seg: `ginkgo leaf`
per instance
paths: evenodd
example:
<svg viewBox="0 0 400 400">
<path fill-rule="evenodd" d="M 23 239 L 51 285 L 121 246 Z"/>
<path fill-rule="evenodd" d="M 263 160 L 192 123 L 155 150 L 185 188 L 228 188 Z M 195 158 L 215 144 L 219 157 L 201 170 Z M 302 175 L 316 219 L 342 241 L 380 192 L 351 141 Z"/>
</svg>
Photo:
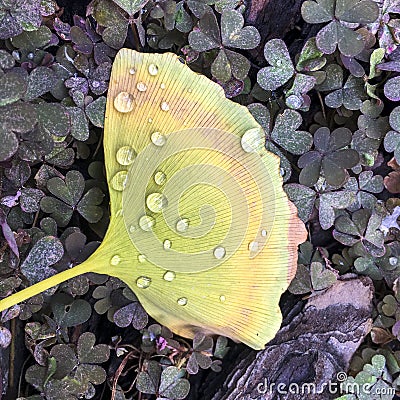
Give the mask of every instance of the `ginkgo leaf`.
<svg viewBox="0 0 400 400">
<path fill-rule="evenodd" d="M 295 274 L 297 259 L 297 245 L 305 240 L 306 232 L 294 206 L 283 191 L 278 157 L 265 150 L 265 133 L 246 108 L 225 98 L 223 89 L 203 76 L 193 72 L 173 54 L 146 54 L 122 48 L 114 61 L 107 99 L 104 132 L 104 149 L 107 177 L 110 193 L 110 224 L 102 244 L 87 261 L 0 301 L 0 309 L 4 309 L 59 283 L 86 272 L 94 272 L 111 275 L 124 281 L 134 293 L 146 311 L 155 319 L 180 335 L 193 337 L 199 332 L 223 335 L 260 350 L 274 335 L 281 325 L 279 298 Z M 66 183 L 66 189 L 60 185 L 66 199 L 76 198 Z"/>
</svg>

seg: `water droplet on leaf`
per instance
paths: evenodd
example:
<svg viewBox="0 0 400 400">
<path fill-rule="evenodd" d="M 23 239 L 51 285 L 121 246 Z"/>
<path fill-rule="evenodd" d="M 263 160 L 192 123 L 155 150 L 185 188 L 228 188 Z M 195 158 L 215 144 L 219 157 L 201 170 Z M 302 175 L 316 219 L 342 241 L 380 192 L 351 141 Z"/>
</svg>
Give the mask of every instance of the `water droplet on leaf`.
<svg viewBox="0 0 400 400">
<path fill-rule="evenodd" d="M 140 263 L 144 263 L 147 259 L 147 257 L 143 254 L 139 254 L 138 259 L 138 260 Z"/>
<path fill-rule="evenodd" d="M 184 306 L 186 305 L 188 301 L 187 298 L 183 297 L 181 299 L 180 297 L 177 301 L 177 302 L 179 305 Z"/>
<path fill-rule="evenodd" d="M 124 165 L 128 165 L 132 164 L 135 158 L 136 154 L 132 147 L 130 146 L 123 146 L 117 151 L 116 158 L 119 164 Z"/>
<path fill-rule="evenodd" d="M 390 257 L 389 260 L 389 264 L 393 266 L 395 266 L 397 263 L 398 259 L 395 257 Z"/>
<path fill-rule="evenodd" d="M 147 231 L 151 231 L 152 228 L 155 224 L 155 219 L 152 217 L 147 215 L 143 215 L 139 220 L 139 225 L 142 230 Z"/>
<path fill-rule="evenodd" d="M 249 243 L 248 248 L 250 252 L 255 252 L 257 251 L 259 247 L 259 243 L 255 241 L 253 241 Z"/>
<path fill-rule="evenodd" d="M 121 92 L 115 97 L 114 102 L 114 106 L 118 112 L 126 113 L 132 111 L 134 107 L 134 99 L 133 95 L 127 92 Z"/>
<path fill-rule="evenodd" d="M 136 281 L 136 285 L 140 288 L 142 288 L 144 289 L 149 287 L 151 283 L 151 279 L 148 277 L 144 276 L 140 276 Z"/>
<path fill-rule="evenodd" d="M 171 271 L 167 271 L 163 276 L 163 279 L 170 282 L 174 280 L 176 276 L 175 272 Z"/>
<path fill-rule="evenodd" d="M 225 302 L 226 298 L 224 295 L 221 295 L 219 298 L 219 299 L 221 302 Z"/>
<path fill-rule="evenodd" d="M 226 253 L 226 251 L 224 247 L 219 246 L 214 249 L 214 255 L 216 259 L 221 259 L 225 257 Z"/>
<path fill-rule="evenodd" d="M 172 245 L 172 242 L 168 239 L 166 239 L 163 243 L 163 248 L 166 250 L 170 249 Z"/>
<path fill-rule="evenodd" d="M 162 194 L 160 193 L 152 193 L 147 196 L 146 200 L 146 204 L 150 211 L 157 213 L 161 212 L 168 204 L 167 198 Z"/>
<path fill-rule="evenodd" d="M 265 237 L 267 236 L 267 230 L 263 229 L 261 232 L 261 234 L 264 238 Z"/>
<path fill-rule="evenodd" d="M 160 86 L 161 89 L 165 89 L 166 87 L 165 83 L 161 83 Z"/>
<path fill-rule="evenodd" d="M 134 75 L 136 72 L 134 68 L 130 68 L 129 73 L 130 75 Z"/>
<path fill-rule="evenodd" d="M 127 171 L 118 171 L 114 176 L 111 181 L 111 184 L 112 188 L 118 191 L 123 191 L 126 185 L 127 181 Z"/>
<path fill-rule="evenodd" d="M 170 108 L 168 103 L 166 102 L 162 102 L 161 105 L 161 110 L 165 111 L 169 111 Z"/>
<path fill-rule="evenodd" d="M 121 257 L 119 255 L 115 255 L 111 258 L 110 263 L 110 264 L 115 266 L 119 264 L 121 260 Z"/>
<path fill-rule="evenodd" d="M 148 68 L 149 74 L 153 76 L 157 75 L 158 71 L 158 67 L 154 64 L 150 64 Z"/>
<path fill-rule="evenodd" d="M 186 218 L 181 218 L 176 224 L 176 230 L 179 232 L 183 232 L 187 230 L 189 226 L 189 220 Z"/>
<path fill-rule="evenodd" d="M 245 152 L 253 152 L 260 148 L 262 145 L 262 135 L 259 128 L 252 128 L 254 129 L 250 129 L 245 132 L 241 139 L 241 145 L 242 147 Z"/>
<path fill-rule="evenodd" d="M 154 180 L 157 185 L 163 185 L 165 183 L 166 179 L 166 174 L 161 171 L 157 171 L 154 176 Z"/>
<path fill-rule="evenodd" d="M 137 85 L 137 90 L 141 92 L 143 92 L 147 90 L 147 85 L 143 82 L 138 82 Z"/>
<path fill-rule="evenodd" d="M 152 143 L 156 145 L 157 146 L 162 146 L 164 145 L 166 141 L 166 137 L 162 134 L 159 132 L 154 132 L 153 134 L 152 132 L 151 139 Z"/>
</svg>

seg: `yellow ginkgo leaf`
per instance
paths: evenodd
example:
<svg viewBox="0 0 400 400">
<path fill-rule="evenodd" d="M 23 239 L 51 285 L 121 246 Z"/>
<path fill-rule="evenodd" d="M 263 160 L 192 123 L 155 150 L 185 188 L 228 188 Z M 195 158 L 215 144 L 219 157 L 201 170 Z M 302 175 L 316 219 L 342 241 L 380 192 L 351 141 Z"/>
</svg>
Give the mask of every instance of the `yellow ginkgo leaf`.
<svg viewBox="0 0 400 400">
<path fill-rule="evenodd" d="M 193 337 L 197 331 L 226 336 L 260 350 L 275 334 L 282 322 L 278 302 L 296 272 L 297 246 L 307 238 L 305 228 L 283 190 L 278 157 L 266 151 L 263 131 L 246 108 L 225 98 L 223 90 L 204 76 L 194 73 L 173 54 L 145 54 L 122 48 L 114 61 L 107 99 L 104 139 L 105 160 L 110 196 L 111 215 L 109 228 L 101 246 L 87 261 L 0 301 L 0 310 L 7 308 L 65 280 L 86 272 L 95 272 L 114 276 L 122 280 L 133 290 L 148 313 L 159 322 L 184 337 Z"/>
</svg>

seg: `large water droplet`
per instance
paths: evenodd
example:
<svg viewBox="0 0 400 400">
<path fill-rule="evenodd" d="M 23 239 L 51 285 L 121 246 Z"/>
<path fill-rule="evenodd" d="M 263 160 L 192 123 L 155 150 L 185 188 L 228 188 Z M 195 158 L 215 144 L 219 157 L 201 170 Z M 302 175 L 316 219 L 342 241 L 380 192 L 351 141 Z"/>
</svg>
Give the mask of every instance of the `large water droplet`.
<svg viewBox="0 0 400 400">
<path fill-rule="evenodd" d="M 163 248 L 166 250 L 170 249 L 172 245 L 172 243 L 169 239 L 165 239 L 167 240 L 164 240 L 163 244 Z"/>
<path fill-rule="evenodd" d="M 187 304 L 188 301 L 186 297 L 181 297 L 183 298 L 179 298 L 177 301 L 178 304 L 182 306 L 188 305 Z"/>
<path fill-rule="evenodd" d="M 150 211 L 157 213 L 161 212 L 168 204 L 167 198 L 162 194 L 160 193 L 152 193 L 147 196 L 146 200 L 146 204 Z"/>
<path fill-rule="evenodd" d="M 149 74 L 153 76 L 157 75 L 158 73 L 158 67 L 154 64 L 150 64 L 148 68 Z"/>
<path fill-rule="evenodd" d="M 171 271 L 167 271 L 163 276 L 163 279 L 170 282 L 174 280 L 176 276 L 175 272 Z"/>
<path fill-rule="evenodd" d="M 134 150 L 131 146 L 123 146 L 117 151 L 116 158 L 119 164 L 124 165 L 128 165 L 132 164 L 135 158 L 136 154 Z"/>
<path fill-rule="evenodd" d="M 219 246 L 215 248 L 213 253 L 216 259 L 221 259 L 225 257 L 226 253 L 225 247 Z"/>
<path fill-rule="evenodd" d="M 115 97 L 114 102 L 114 106 L 118 112 L 126 113 L 132 111 L 134 107 L 134 99 L 133 95 L 127 92 L 121 92 Z"/>
<path fill-rule="evenodd" d="M 250 129 L 245 132 L 241 139 L 241 145 L 242 147 L 245 152 L 253 152 L 255 151 L 262 146 L 262 136 L 261 132 L 259 128 L 252 128 L 254 129 Z"/>
<path fill-rule="evenodd" d="M 159 132 L 155 132 L 151 134 L 151 140 L 154 145 L 159 146 L 163 146 L 166 142 L 166 137 L 162 134 Z"/>
<path fill-rule="evenodd" d="M 179 232 L 183 232 L 187 230 L 189 226 L 189 220 L 187 218 L 183 218 L 179 220 L 178 221 L 176 224 L 176 230 Z"/>
<path fill-rule="evenodd" d="M 149 287 L 151 283 L 151 279 L 148 277 L 144 276 L 140 276 L 136 281 L 136 285 L 140 288 L 144 289 Z"/>
<path fill-rule="evenodd" d="M 146 262 L 147 258 L 144 254 L 139 254 L 138 256 L 138 260 L 141 264 L 142 263 Z"/>
<path fill-rule="evenodd" d="M 115 255 L 111 258 L 110 263 L 111 265 L 115 266 L 119 264 L 121 260 L 121 257 L 119 255 Z"/>
<path fill-rule="evenodd" d="M 166 174 L 161 171 L 157 171 L 154 176 L 154 180 L 157 185 L 163 185 L 166 181 Z"/>
<path fill-rule="evenodd" d="M 248 248 L 250 252 L 254 252 L 258 251 L 259 247 L 259 243 L 255 241 L 253 241 L 249 243 Z"/>
<path fill-rule="evenodd" d="M 219 296 L 220 303 L 221 302 L 225 302 L 226 298 L 224 295 L 223 295 Z"/>
<path fill-rule="evenodd" d="M 161 106 L 161 110 L 165 111 L 169 111 L 170 108 L 168 103 L 166 102 L 162 102 L 160 106 Z"/>
<path fill-rule="evenodd" d="M 127 181 L 127 171 L 118 171 L 114 176 L 111 181 L 111 184 L 112 188 L 118 191 L 123 191 L 126 185 Z"/>
<path fill-rule="evenodd" d="M 396 257 L 390 257 L 389 260 L 389 264 L 393 266 L 395 266 L 397 264 L 398 260 Z"/>
<path fill-rule="evenodd" d="M 155 220 L 152 216 L 144 215 L 139 220 L 139 225 L 142 230 L 147 231 L 151 231 L 153 227 L 155 224 Z"/>
<path fill-rule="evenodd" d="M 137 85 L 137 87 L 136 85 L 138 91 L 143 92 L 147 90 L 147 85 L 143 82 L 138 82 Z"/>
</svg>

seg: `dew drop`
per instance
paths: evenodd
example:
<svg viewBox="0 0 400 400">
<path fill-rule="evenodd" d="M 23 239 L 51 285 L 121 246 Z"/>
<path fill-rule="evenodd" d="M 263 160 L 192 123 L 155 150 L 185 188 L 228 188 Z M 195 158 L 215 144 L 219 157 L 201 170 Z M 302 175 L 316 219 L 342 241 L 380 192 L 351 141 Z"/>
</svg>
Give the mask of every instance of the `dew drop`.
<svg viewBox="0 0 400 400">
<path fill-rule="evenodd" d="M 280 168 L 280 175 L 283 176 L 285 175 L 285 171 L 284 168 Z"/>
<path fill-rule="evenodd" d="M 151 134 L 151 139 L 152 143 L 156 145 L 157 146 L 163 146 L 166 142 L 166 138 L 164 135 L 159 132 L 155 132 Z"/>
<path fill-rule="evenodd" d="M 170 108 L 168 103 L 166 102 L 162 102 L 161 105 L 161 110 L 165 111 L 169 111 Z"/>
<path fill-rule="evenodd" d="M 225 302 L 226 298 L 224 295 L 223 295 L 219 296 L 220 303 L 221 302 Z"/>
<path fill-rule="evenodd" d="M 141 264 L 142 263 L 146 262 L 147 258 L 144 254 L 139 254 L 138 256 L 138 260 Z"/>
<path fill-rule="evenodd" d="M 141 92 L 145 92 L 147 89 L 147 85 L 143 82 L 138 82 L 136 88 L 137 86 L 137 90 Z"/>
<path fill-rule="evenodd" d="M 129 232 L 132 233 L 134 233 L 136 231 L 136 227 L 133 225 L 132 224 L 129 228 Z"/>
<path fill-rule="evenodd" d="M 253 241 L 249 243 L 248 248 L 250 252 L 255 252 L 257 251 L 259 247 L 259 243 L 255 241 Z"/>
<path fill-rule="evenodd" d="M 277 60 L 276 63 L 277 66 L 281 66 L 282 65 L 282 61 L 281 60 Z"/>
<path fill-rule="evenodd" d="M 241 139 L 241 145 L 244 151 L 247 152 L 253 152 L 255 151 L 262 146 L 262 135 L 259 128 L 252 128 L 254 129 L 250 129 L 245 132 Z"/>
<path fill-rule="evenodd" d="M 154 176 L 154 180 L 157 185 L 163 185 L 166 181 L 166 174 L 161 171 L 157 171 Z"/>
<path fill-rule="evenodd" d="M 134 68 L 130 68 L 129 70 L 129 74 L 132 75 L 134 75 L 136 72 Z"/>
<path fill-rule="evenodd" d="M 170 249 L 172 245 L 172 243 L 169 239 L 165 239 L 167 240 L 164 240 L 163 244 L 163 248 L 166 250 Z"/>
<path fill-rule="evenodd" d="M 214 252 L 214 257 L 217 259 L 221 259 L 225 257 L 226 253 L 225 247 L 219 246 L 215 248 L 213 254 Z"/>
<path fill-rule="evenodd" d="M 111 258 L 110 263 L 111 265 L 115 266 L 119 264 L 121 260 L 121 257 L 119 255 L 115 255 Z"/>
<path fill-rule="evenodd" d="M 27 58 L 31 60 L 33 60 L 35 56 L 34 53 L 31 52 L 27 54 Z"/>
<path fill-rule="evenodd" d="M 112 188 L 118 191 L 123 191 L 126 185 L 127 181 L 127 171 L 118 171 L 114 176 L 111 181 L 111 184 Z"/>
<path fill-rule="evenodd" d="M 127 92 L 121 92 L 115 97 L 114 102 L 114 106 L 118 112 L 126 113 L 132 111 L 134 107 L 134 99 L 133 95 Z"/>
<path fill-rule="evenodd" d="M 146 204 L 150 211 L 151 211 L 155 213 L 160 213 L 168 204 L 167 198 L 163 194 L 159 193 L 152 193 L 147 196 L 146 200 Z"/>
<path fill-rule="evenodd" d="M 100 86 L 100 82 L 96 80 L 93 80 L 92 83 L 92 87 L 94 88 L 98 88 Z"/>
<path fill-rule="evenodd" d="M 186 218 L 181 218 L 176 224 L 176 230 L 179 232 L 183 232 L 187 230 L 189 226 L 189 220 Z"/>
<path fill-rule="evenodd" d="M 187 303 L 188 301 L 186 297 L 182 297 L 177 300 L 178 305 L 184 306 L 188 304 Z"/>
<path fill-rule="evenodd" d="M 166 87 L 165 83 L 161 83 L 160 86 L 161 89 L 165 89 Z"/>
<path fill-rule="evenodd" d="M 155 224 L 155 219 L 152 217 L 147 215 L 143 215 L 139 220 L 139 225 L 142 230 L 147 231 L 151 231 L 153 227 Z"/>
<path fill-rule="evenodd" d="M 148 71 L 150 75 L 154 76 L 158 74 L 158 67 L 154 64 L 150 64 L 148 68 Z"/>
<path fill-rule="evenodd" d="M 396 257 L 390 257 L 389 259 L 389 263 L 391 266 L 395 266 L 397 264 L 398 260 Z"/>
<path fill-rule="evenodd" d="M 152 118 L 148 118 L 148 123 L 152 123 L 153 121 L 153 119 Z"/>
<path fill-rule="evenodd" d="M 176 276 L 175 272 L 171 271 L 167 271 L 163 276 L 163 279 L 169 282 L 173 281 L 174 280 Z"/>
<path fill-rule="evenodd" d="M 151 283 L 151 279 L 148 277 L 144 276 L 140 276 L 136 281 L 136 285 L 140 288 L 144 289 L 149 287 Z"/>
<path fill-rule="evenodd" d="M 128 165 L 132 164 L 135 158 L 136 154 L 132 147 L 130 146 L 123 146 L 117 151 L 116 158 L 119 164 L 124 165 Z"/>
<path fill-rule="evenodd" d="M 261 232 L 261 236 L 266 237 L 267 235 L 267 230 L 263 229 Z"/>
</svg>

